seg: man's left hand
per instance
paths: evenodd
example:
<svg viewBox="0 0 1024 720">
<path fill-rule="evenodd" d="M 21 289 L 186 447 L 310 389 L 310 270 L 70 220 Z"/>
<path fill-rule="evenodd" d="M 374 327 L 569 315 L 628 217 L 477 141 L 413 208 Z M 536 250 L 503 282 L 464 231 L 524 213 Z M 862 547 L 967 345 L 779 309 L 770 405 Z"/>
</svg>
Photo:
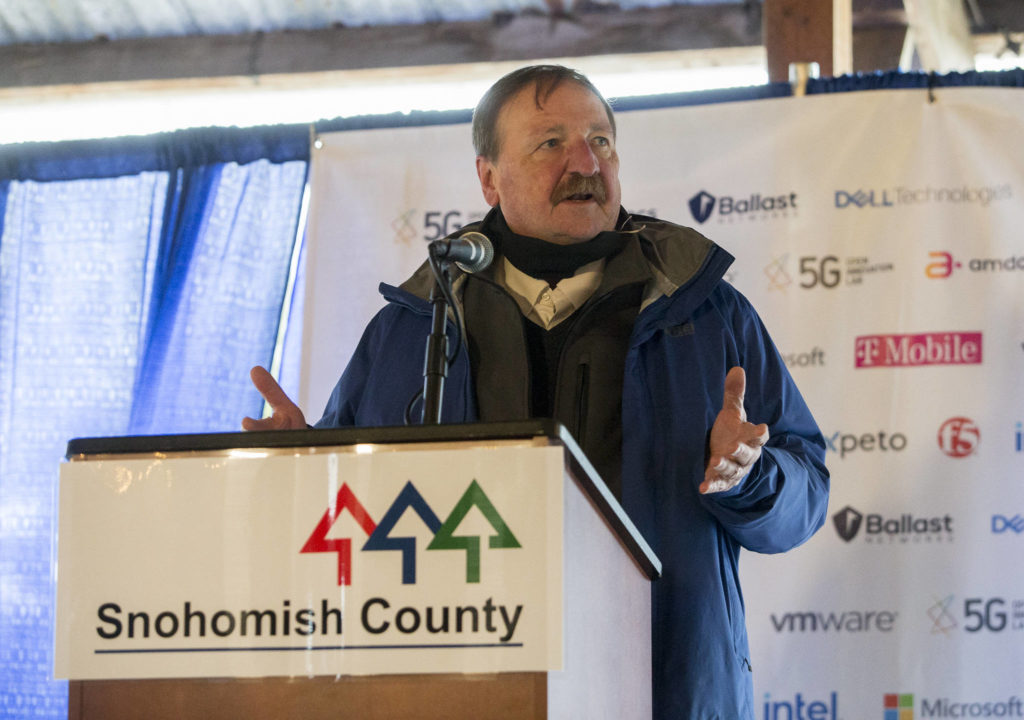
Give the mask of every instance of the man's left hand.
<svg viewBox="0 0 1024 720">
<path fill-rule="evenodd" d="M 725 380 L 723 406 L 712 427 L 710 437 L 710 457 L 706 466 L 704 480 L 698 490 L 703 494 L 722 492 L 733 488 L 740 483 L 760 456 L 762 447 L 769 438 L 768 426 L 764 424 L 755 425 L 747 421 L 743 403 L 746 383 L 744 368 L 736 366 L 729 371 Z"/>
</svg>

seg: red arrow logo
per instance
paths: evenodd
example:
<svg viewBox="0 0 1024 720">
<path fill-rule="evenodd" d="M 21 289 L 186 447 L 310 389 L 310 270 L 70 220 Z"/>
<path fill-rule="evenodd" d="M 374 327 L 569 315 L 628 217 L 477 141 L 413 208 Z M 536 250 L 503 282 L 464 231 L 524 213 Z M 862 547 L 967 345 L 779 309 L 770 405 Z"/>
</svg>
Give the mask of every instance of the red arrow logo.
<svg viewBox="0 0 1024 720">
<path fill-rule="evenodd" d="M 351 538 L 327 538 L 331 528 L 346 508 L 368 537 L 376 528 L 376 524 L 345 482 L 338 492 L 335 503 L 327 509 L 300 551 L 302 553 L 338 552 L 338 586 L 351 585 Z"/>
</svg>

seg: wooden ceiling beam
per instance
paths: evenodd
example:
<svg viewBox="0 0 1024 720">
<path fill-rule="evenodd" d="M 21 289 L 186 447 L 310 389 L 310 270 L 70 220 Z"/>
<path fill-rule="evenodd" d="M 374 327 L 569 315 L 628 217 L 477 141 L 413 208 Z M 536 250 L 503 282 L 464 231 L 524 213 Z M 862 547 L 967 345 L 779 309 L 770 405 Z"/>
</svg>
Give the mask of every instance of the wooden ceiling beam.
<svg viewBox="0 0 1024 720">
<path fill-rule="evenodd" d="M 852 71 L 852 0 L 763 0 L 763 35 L 767 58 L 769 78 L 773 82 L 788 82 L 791 64 L 817 63 L 820 75 L 825 77 L 848 73 Z"/>
</svg>

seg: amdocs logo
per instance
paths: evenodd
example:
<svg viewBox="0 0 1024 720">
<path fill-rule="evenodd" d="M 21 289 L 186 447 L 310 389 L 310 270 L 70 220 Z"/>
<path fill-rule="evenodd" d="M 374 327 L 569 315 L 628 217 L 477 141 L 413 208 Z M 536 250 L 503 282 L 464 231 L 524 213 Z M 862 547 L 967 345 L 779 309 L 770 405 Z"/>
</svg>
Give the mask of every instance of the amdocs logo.
<svg viewBox="0 0 1024 720">
<path fill-rule="evenodd" d="M 953 331 L 912 334 L 874 335 L 860 336 L 855 339 L 855 368 L 861 368 L 942 365 L 959 365 L 982 364 L 982 332 L 957 332 Z"/>
<path fill-rule="evenodd" d="M 967 266 L 970 272 L 1007 272 L 1024 270 L 1024 255 L 1001 258 L 970 258 L 967 262 Z M 955 259 L 951 253 L 940 251 L 928 253 L 931 260 L 925 267 L 925 273 L 927 277 L 935 279 L 944 279 L 950 277 L 954 271 L 963 268 L 963 263 Z"/>
<path fill-rule="evenodd" d="M 352 538 L 328 538 L 329 532 L 344 510 L 348 510 L 368 538 L 362 546 L 361 551 L 389 551 L 401 553 L 402 584 L 416 584 L 416 537 L 391 537 L 391 531 L 408 509 L 415 513 L 434 536 L 425 550 L 457 550 L 466 552 L 466 583 L 480 583 L 480 537 L 455 535 L 456 529 L 474 506 L 482 513 L 495 532 L 489 539 L 490 549 L 504 549 L 521 548 L 520 544 L 477 482 L 473 480 L 443 523 L 409 480 L 378 523 L 374 522 L 365 508 L 346 483 L 338 491 L 335 503 L 328 507 L 301 549 L 300 553 L 338 553 L 338 586 L 351 584 Z"/>
</svg>

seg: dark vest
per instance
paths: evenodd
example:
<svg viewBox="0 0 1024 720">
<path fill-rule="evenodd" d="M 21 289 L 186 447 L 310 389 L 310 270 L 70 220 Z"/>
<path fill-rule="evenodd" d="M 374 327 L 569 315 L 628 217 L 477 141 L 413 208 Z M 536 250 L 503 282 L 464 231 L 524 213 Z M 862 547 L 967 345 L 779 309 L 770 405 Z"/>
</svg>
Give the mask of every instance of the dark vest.
<svg viewBox="0 0 1024 720">
<path fill-rule="evenodd" d="M 468 338 L 467 344 L 475 386 L 480 421 L 509 421 L 541 416 L 552 417 L 566 426 L 616 497 L 621 497 L 621 465 L 622 447 L 621 402 L 625 360 L 633 326 L 651 273 L 635 236 L 607 262 L 601 284 L 584 306 L 550 331 L 538 327 L 523 316 L 516 301 L 488 275 L 467 275 L 462 297 Z M 548 386 L 547 403 L 536 401 L 532 388 L 538 381 Z"/>
</svg>

